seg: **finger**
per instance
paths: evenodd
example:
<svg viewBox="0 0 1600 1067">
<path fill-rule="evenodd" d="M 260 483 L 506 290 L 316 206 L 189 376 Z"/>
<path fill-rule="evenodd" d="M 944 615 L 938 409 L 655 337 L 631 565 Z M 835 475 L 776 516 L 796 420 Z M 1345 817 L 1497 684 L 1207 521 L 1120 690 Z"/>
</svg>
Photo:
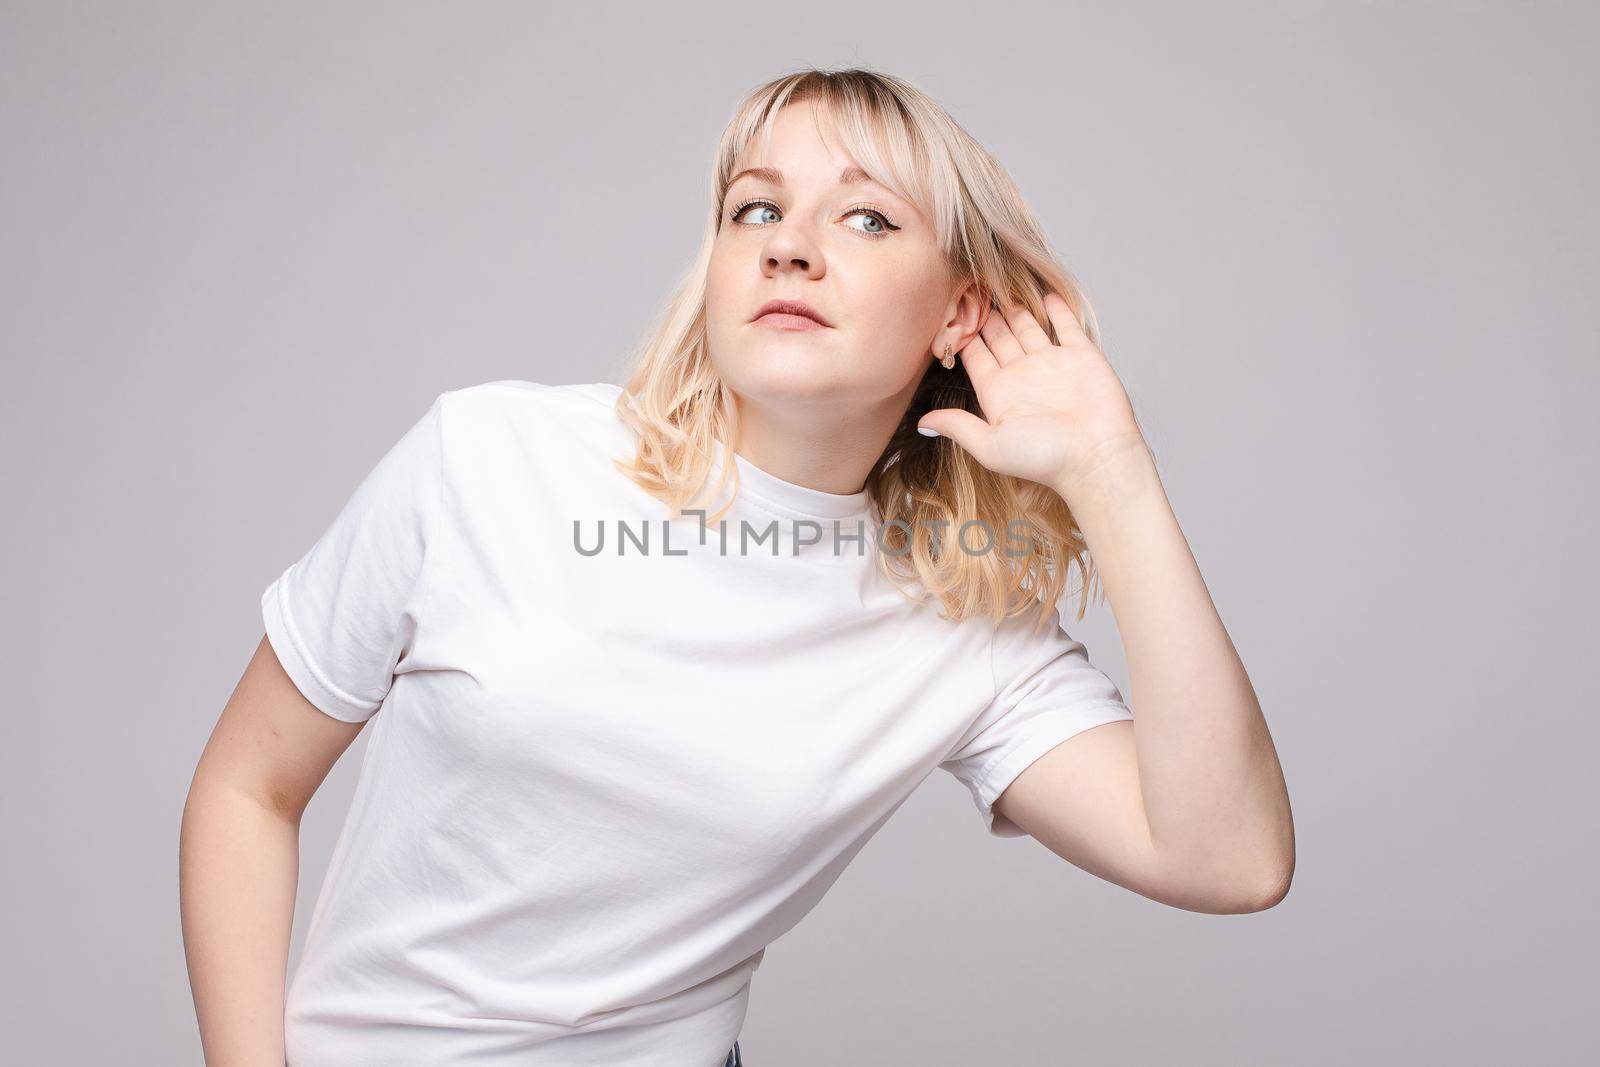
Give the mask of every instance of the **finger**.
<svg viewBox="0 0 1600 1067">
<path fill-rule="evenodd" d="M 959 358 L 969 377 L 976 387 L 994 371 L 999 369 L 998 361 L 979 335 L 973 337 L 959 354 Z"/>
<path fill-rule="evenodd" d="M 985 420 L 963 409 L 947 408 L 930 410 L 918 420 L 918 431 L 930 430 L 935 431 L 935 435 L 949 438 L 974 456 L 980 464 L 985 464 L 992 428 Z"/>
<path fill-rule="evenodd" d="M 1063 347 L 1090 343 L 1081 323 L 1064 297 L 1052 291 L 1044 296 L 1044 306 L 1059 341 Z"/>
<path fill-rule="evenodd" d="M 1009 304 L 1004 307 L 1008 323 L 1014 335 L 1027 353 L 1032 353 L 1053 346 L 1049 337 L 1033 315 L 1023 304 Z"/>
<path fill-rule="evenodd" d="M 1003 313 L 999 308 L 991 308 L 979 333 L 1002 368 L 1023 357 L 1026 353 L 1008 325 Z"/>
</svg>

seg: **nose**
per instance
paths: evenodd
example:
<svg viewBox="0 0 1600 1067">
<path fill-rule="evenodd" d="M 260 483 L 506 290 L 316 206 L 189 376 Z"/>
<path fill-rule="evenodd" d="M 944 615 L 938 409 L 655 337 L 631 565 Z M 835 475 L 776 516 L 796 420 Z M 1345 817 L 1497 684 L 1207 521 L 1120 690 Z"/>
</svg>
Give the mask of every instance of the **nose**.
<svg viewBox="0 0 1600 1067">
<path fill-rule="evenodd" d="M 822 268 L 822 256 L 810 237 L 801 227 L 792 225 L 786 220 L 773 226 L 763 252 L 763 271 L 769 274 L 797 271 L 810 276 L 817 276 Z"/>
<path fill-rule="evenodd" d="M 798 255 L 791 255 L 786 257 L 773 257 L 769 259 L 769 266 L 773 269 L 781 269 L 787 266 L 792 266 L 802 271 L 809 272 L 810 268 L 810 261 Z"/>
</svg>

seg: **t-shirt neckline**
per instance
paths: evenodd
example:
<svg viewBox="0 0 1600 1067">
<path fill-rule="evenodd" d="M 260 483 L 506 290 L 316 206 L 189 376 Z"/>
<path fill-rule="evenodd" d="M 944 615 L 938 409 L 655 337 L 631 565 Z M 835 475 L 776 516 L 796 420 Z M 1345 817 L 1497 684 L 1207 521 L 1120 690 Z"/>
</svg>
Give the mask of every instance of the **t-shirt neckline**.
<svg viewBox="0 0 1600 1067">
<path fill-rule="evenodd" d="M 777 506 L 800 517 L 823 518 L 842 518 L 868 514 L 872 495 L 866 488 L 850 494 L 834 494 L 786 481 L 764 470 L 737 453 L 732 452 L 740 480 L 740 493 L 746 492 L 766 503 Z M 720 440 L 713 440 L 719 462 L 729 451 Z"/>
</svg>

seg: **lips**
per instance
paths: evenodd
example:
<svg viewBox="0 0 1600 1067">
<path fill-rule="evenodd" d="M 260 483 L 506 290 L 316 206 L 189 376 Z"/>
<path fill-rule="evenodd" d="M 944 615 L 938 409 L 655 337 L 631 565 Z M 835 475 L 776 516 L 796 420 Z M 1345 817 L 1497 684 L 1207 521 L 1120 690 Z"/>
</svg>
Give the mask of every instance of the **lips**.
<svg viewBox="0 0 1600 1067">
<path fill-rule="evenodd" d="M 788 300 L 773 300 L 762 305 L 751 321 L 757 320 L 768 314 L 781 314 L 796 315 L 808 318 L 823 326 L 831 326 L 831 324 L 812 308 L 802 301 Z"/>
</svg>

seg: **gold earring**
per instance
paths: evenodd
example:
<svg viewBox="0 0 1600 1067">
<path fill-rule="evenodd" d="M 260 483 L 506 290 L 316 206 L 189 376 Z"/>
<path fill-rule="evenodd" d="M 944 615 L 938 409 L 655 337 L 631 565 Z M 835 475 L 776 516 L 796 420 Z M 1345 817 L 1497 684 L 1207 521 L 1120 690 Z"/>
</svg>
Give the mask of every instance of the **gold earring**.
<svg viewBox="0 0 1600 1067">
<path fill-rule="evenodd" d="M 955 360 L 951 353 L 951 346 L 948 342 L 944 347 L 941 364 L 945 370 L 953 369 L 955 364 Z"/>
</svg>

